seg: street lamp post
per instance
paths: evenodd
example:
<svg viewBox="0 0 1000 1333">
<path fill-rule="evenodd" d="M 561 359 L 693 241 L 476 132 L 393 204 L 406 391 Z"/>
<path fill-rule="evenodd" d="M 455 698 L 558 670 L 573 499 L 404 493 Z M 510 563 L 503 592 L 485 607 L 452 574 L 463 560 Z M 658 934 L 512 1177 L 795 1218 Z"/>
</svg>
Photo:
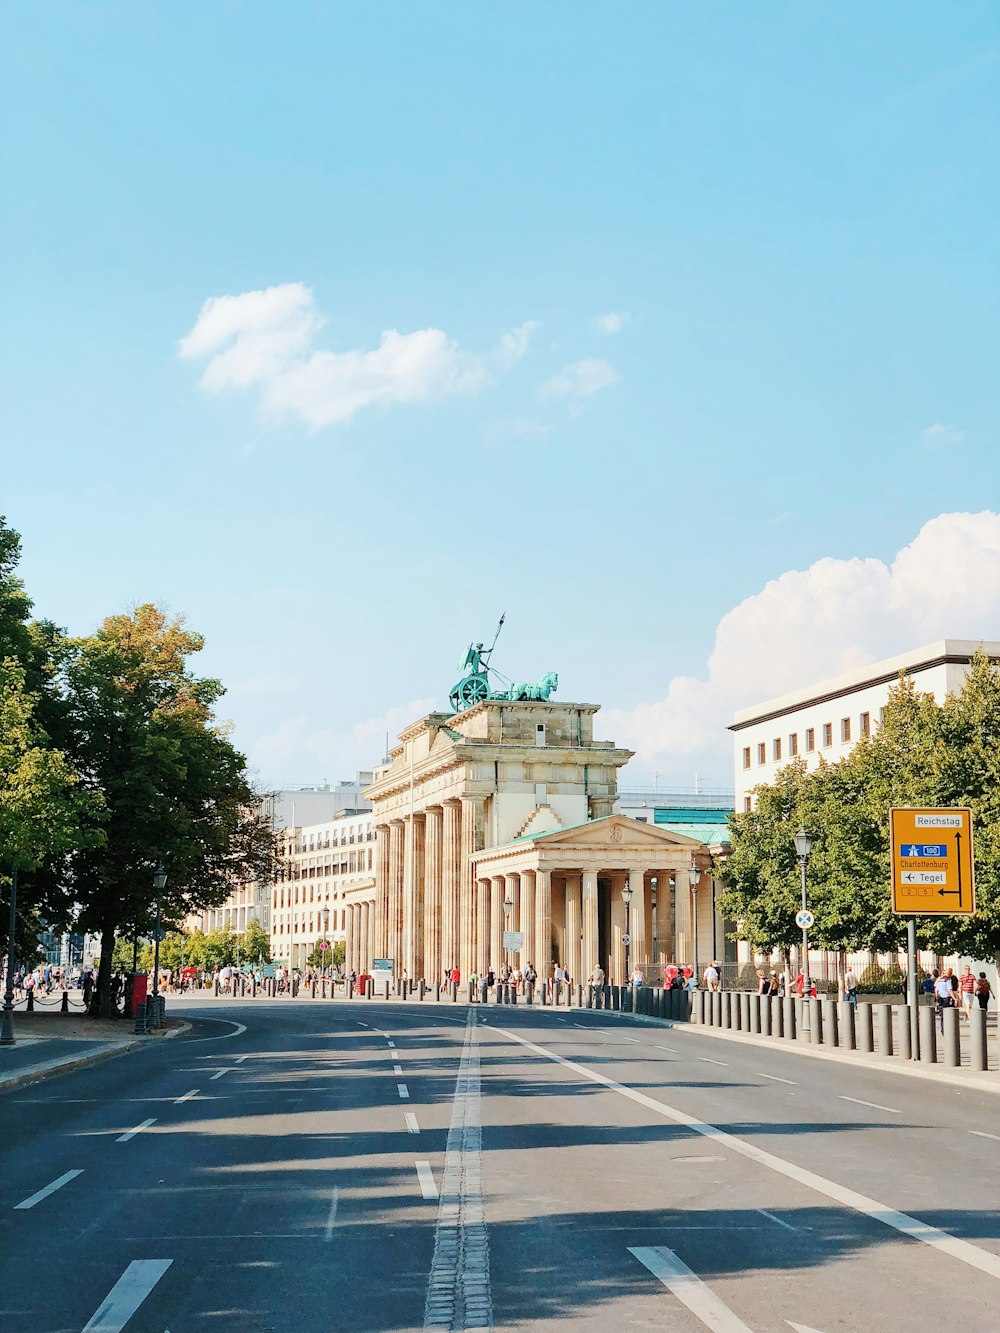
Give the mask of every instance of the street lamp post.
<svg viewBox="0 0 1000 1333">
<path fill-rule="evenodd" d="M 802 826 L 799 832 L 795 834 L 794 841 L 796 852 L 800 861 L 802 908 L 803 914 L 807 912 L 807 865 L 813 845 L 813 837 Z M 803 999 L 808 1002 L 811 990 L 809 974 L 808 927 L 803 923 L 802 932 L 802 953 Z"/>
<path fill-rule="evenodd" d="M 505 928 L 505 935 L 509 929 L 509 925 L 512 911 L 514 905 L 512 900 L 508 895 L 503 902 L 503 908 Z M 505 984 L 508 989 L 505 998 L 509 999 L 509 953 L 505 941 L 504 948 L 504 961 L 505 969 L 508 974 L 508 979 Z"/>
<path fill-rule="evenodd" d="M 657 876 L 652 878 L 651 885 L 651 916 L 652 938 L 652 960 L 654 971 L 658 966 L 658 921 L 657 914 L 659 881 Z"/>
<path fill-rule="evenodd" d="M 625 968 L 626 986 L 631 985 L 630 968 L 630 905 L 633 891 L 627 880 L 622 890 L 622 898 L 625 906 L 626 918 L 626 927 L 623 941 L 625 950 Z"/>
<path fill-rule="evenodd" d="M 13 865 L 11 872 L 11 882 L 9 916 L 9 930 L 2 1023 L 0 1027 L 0 1045 L 13 1045 L 16 1041 L 13 1028 L 14 970 L 15 954 L 16 898 L 17 888 L 17 866 Z"/>
<path fill-rule="evenodd" d="M 698 886 L 703 872 L 693 863 L 689 870 L 689 880 L 692 903 L 692 931 L 693 967 L 696 983 L 700 984 L 698 932 Z"/>
<path fill-rule="evenodd" d="M 153 881 L 157 896 L 156 901 L 156 924 L 154 940 L 154 971 L 152 996 L 153 1006 L 153 1026 L 159 1025 L 159 958 L 161 927 L 161 905 L 162 893 L 167 881 L 167 874 L 160 862 L 154 873 Z M 147 1012 L 147 1019 L 146 1026 L 148 1031 L 150 1025 Z"/>
</svg>

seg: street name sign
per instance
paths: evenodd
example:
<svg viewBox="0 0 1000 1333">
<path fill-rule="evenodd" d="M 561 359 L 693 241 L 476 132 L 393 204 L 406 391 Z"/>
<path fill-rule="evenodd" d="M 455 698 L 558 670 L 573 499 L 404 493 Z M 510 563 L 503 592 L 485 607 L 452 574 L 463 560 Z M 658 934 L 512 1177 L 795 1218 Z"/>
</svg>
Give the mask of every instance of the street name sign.
<svg viewBox="0 0 1000 1333">
<path fill-rule="evenodd" d="M 967 808 L 897 808 L 890 809 L 890 843 L 892 875 L 893 913 L 909 915 L 972 915 L 975 911 L 971 810 Z"/>
<path fill-rule="evenodd" d="M 505 930 L 503 933 L 503 947 L 505 951 L 516 953 L 520 953 L 524 945 L 524 931 L 517 931 Z"/>
</svg>

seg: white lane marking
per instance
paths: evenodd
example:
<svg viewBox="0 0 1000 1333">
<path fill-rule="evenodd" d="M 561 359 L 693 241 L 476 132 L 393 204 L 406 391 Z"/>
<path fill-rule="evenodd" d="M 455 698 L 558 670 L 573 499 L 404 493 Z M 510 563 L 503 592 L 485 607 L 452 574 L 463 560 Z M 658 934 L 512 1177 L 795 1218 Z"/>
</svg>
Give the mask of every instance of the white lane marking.
<svg viewBox="0 0 1000 1333">
<path fill-rule="evenodd" d="M 684 1156 L 675 1156 L 670 1158 L 670 1160 L 678 1162 L 705 1163 L 710 1163 L 722 1161 L 722 1157 L 710 1155 L 688 1155 Z"/>
<path fill-rule="evenodd" d="M 430 1200 L 437 1199 L 439 1194 L 430 1165 L 428 1160 L 419 1160 L 415 1162 L 415 1167 L 423 1198 Z"/>
<path fill-rule="evenodd" d="M 465 1035 L 447 1139 L 442 1188 L 435 1233 L 432 1263 L 428 1282 L 423 1326 L 425 1330 L 494 1329 L 489 1260 L 489 1240 L 485 1220 L 482 1167 L 481 1088 L 478 1030 L 474 1010 L 468 1010 Z"/>
<path fill-rule="evenodd" d="M 412 1113 L 404 1113 L 404 1118 L 408 1132 L 412 1134 L 418 1134 L 420 1131 L 416 1115 Z"/>
<path fill-rule="evenodd" d="M 969 1130 L 968 1133 L 991 1140 L 1000 1141 L 1000 1135 L 993 1134 L 985 1131 Z"/>
<path fill-rule="evenodd" d="M 588 1024 L 575 1023 L 571 1024 L 576 1028 L 585 1030 L 589 1028 Z"/>
<path fill-rule="evenodd" d="M 760 1077 L 792 1086 L 799 1086 L 796 1082 L 791 1080 L 759 1071 L 753 1071 Z"/>
<path fill-rule="evenodd" d="M 391 1038 L 387 1038 L 387 1043 L 390 1049 L 395 1049 L 395 1043 Z"/>
<path fill-rule="evenodd" d="M 393 1069 L 393 1073 L 396 1075 L 402 1075 L 403 1071 L 402 1066 L 398 1064 L 394 1064 Z"/>
<path fill-rule="evenodd" d="M 627 1037 L 624 1037 L 620 1040 L 634 1044 L 641 1044 L 640 1039 L 636 1039 Z"/>
<path fill-rule="evenodd" d="M 902 1112 L 896 1108 L 892 1108 L 884 1105 L 840 1094 L 839 1099 L 845 1101 L 894 1114 L 901 1114 Z"/>
<path fill-rule="evenodd" d="M 233 1058 L 235 1064 L 241 1064 L 249 1058 L 249 1054 L 244 1054 Z"/>
<path fill-rule="evenodd" d="M 339 1192 L 337 1187 L 333 1187 L 331 1203 L 324 1234 L 324 1238 L 327 1243 L 331 1240 L 335 1225 L 337 1213 Z"/>
<path fill-rule="evenodd" d="M 115 1141 L 119 1143 L 127 1142 L 137 1135 L 143 1130 L 156 1123 L 156 1117 L 146 1119 L 130 1130 L 119 1136 Z"/>
<path fill-rule="evenodd" d="M 239 1023 L 234 1020 L 229 1020 L 199 1015 L 205 1021 L 222 1023 L 226 1023 L 234 1027 L 234 1031 L 226 1034 L 222 1034 L 212 1037 L 197 1038 L 189 1039 L 185 1044 L 193 1044 L 196 1042 L 211 1041 L 231 1038 L 240 1035 L 248 1030 L 246 1025 Z"/>
<path fill-rule="evenodd" d="M 216 1080 L 220 1078 L 225 1074 L 233 1071 L 228 1068 L 222 1068 L 210 1076 L 210 1081 Z"/>
<path fill-rule="evenodd" d="M 672 1048 L 668 1046 L 662 1045 L 656 1045 L 655 1048 L 670 1052 L 676 1054 L 681 1054 L 676 1048 Z"/>
<path fill-rule="evenodd" d="M 822 1333 L 822 1331 L 815 1329 L 810 1326 L 807 1326 L 790 1321 L 786 1321 L 793 1330 L 797 1333 Z"/>
<path fill-rule="evenodd" d="M 784 1220 L 767 1210 L 759 1207 L 757 1211 L 762 1215 L 781 1227 L 794 1232 L 798 1230 L 798 1228 Z"/>
<path fill-rule="evenodd" d="M 171 1265 L 172 1260 L 136 1260 L 131 1262 L 122 1276 L 111 1290 L 98 1310 L 84 1328 L 83 1333 L 120 1333 L 136 1311 Z"/>
<path fill-rule="evenodd" d="M 629 1252 L 641 1263 L 687 1308 L 713 1333 L 752 1333 L 748 1326 L 720 1300 L 674 1252 L 666 1247 L 629 1247 Z"/>
<path fill-rule="evenodd" d="M 698 1057 L 699 1061 L 721 1066 L 728 1067 L 728 1062 L 724 1062 L 708 1057 Z"/>
<path fill-rule="evenodd" d="M 14 1206 L 15 1209 L 24 1210 L 31 1208 L 72 1180 L 82 1174 L 82 1169 L 72 1169 L 45 1187 Z"/>
<path fill-rule="evenodd" d="M 406 1084 L 402 1083 L 398 1083 L 397 1086 L 398 1094 L 401 1099 L 409 1099 L 409 1093 Z"/>
<path fill-rule="evenodd" d="M 181 1104 L 198 1095 L 200 1089 L 195 1088 L 191 1090 L 182 1096 L 174 1100 L 174 1104 Z"/>
<path fill-rule="evenodd" d="M 676 1123 L 684 1126 L 771 1170 L 901 1233 L 926 1244 L 1000 1280 L 1000 1256 L 984 1250 L 937 1227 L 928 1224 L 786 1160 L 669 1105 L 555 1053 L 506 1029 L 498 1029 L 498 1034 Z"/>
</svg>

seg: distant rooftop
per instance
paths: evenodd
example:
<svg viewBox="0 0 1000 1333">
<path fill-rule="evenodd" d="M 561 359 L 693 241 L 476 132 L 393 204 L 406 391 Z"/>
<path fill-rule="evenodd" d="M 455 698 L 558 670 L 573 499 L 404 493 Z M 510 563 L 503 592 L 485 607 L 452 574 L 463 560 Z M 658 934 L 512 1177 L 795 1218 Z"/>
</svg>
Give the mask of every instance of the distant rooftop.
<svg viewBox="0 0 1000 1333">
<path fill-rule="evenodd" d="M 618 800 L 620 805 L 629 808 L 642 807 L 679 809 L 688 811 L 696 809 L 719 810 L 732 810 L 734 806 L 734 791 L 730 788 L 708 788 L 700 786 L 696 788 L 640 788 L 618 787 Z"/>
</svg>

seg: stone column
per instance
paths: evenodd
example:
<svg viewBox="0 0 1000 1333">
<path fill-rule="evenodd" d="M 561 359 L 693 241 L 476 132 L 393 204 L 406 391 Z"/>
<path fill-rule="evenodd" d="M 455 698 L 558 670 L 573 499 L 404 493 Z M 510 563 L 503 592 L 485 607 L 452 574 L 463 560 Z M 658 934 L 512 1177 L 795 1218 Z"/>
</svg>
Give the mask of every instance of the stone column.
<svg viewBox="0 0 1000 1333">
<path fill-rule="evenodd" d="M 387 947 L 387 957 L 394 959 L 394 974 L 398 977 L 406 963 L 403 951 L 402 929 L 403 921 L 404 821 L 396 819 L 389 822 L 389 868 L 388 883 L 389 913 Z"/>
<path fill-rule="evenodd" d="M 582 876 L 578 873 L 570 873 L 566 879 L 565 955 L 562 961 L 569 971 L 572 983 L 577 985 L 581 980 L 581 958 Z"/>
<path fill-rule="evenodd" d="M 460 943 L 461 971 L 464 984 L 475 964 L 476 950 L 476 910 L 475 906 L 476 890 L 475 868 L 472 861 L 473 854 L 482 847 L 485 804 L 485 798 L 480 796 L 461 798 L 461 871 L 459 898 Z"/>
<path fill-rule="evenodd" d="M 491 877 L 490 910 L 489 957 L 488 964 L 497 973 L 504 962 L 502 942 L 503 928 L 503 902 L 505 891 L 505 877 L 501 875 Z"/>
<path fill-rule="evenodd" d="M 632 891 L 630 907 L 630 931 L 631 939 L 630 954 L 633 965 L 646 961 L 647 955 L 645 880 L 645 872 L 641 870 L 630 870 L 628 877 L 628 884 Z"/>
<path fill-rule="evenodd" d="M 535 872 L 522 872 L 519 927 L 524 933 L 524 945 L 521 957 L 522 970 L 530 961 L 537 967 L 536 952 L 536 941 Z"/>
<path fill-rule="evenodd" d="M 520 903 L 520 873 L 507 873 L 505 877 L 505 900 L 509 900 L 512 906 L 509 916 L 504 915 L 504 929 L 518 930 Z M 507 952 L 507 960 L 512 968 L 521 964 L 521 956 Z"/>
<path fill-rule="evenodd" d="M 583 897 L 583 931 L 582 972 L 579 980 L 585 982 L 599 961 L 598 951 L 599 945 L 598 900 L 598 877 L 595 871 L 584 871 L 582 889 Z"/>
<path fill-rule="evenodd" d="M 687 869 L 676 870 L 675 913 L 676 956 L 674 960 L 679 966 L 694 965 L 692 931 L 691 894 L 690 876 Z"/>
<path fill-rule="evenodd" d="M 360 954 L 358 971 L 370 972 L 372 959 L 370 953 L 370 927 L 375 905 L 366 903 L 361 905 Z"/>
<path fill-rule="evenodd" d="M 460 832 L 461 804 L 456 798 L 445 802 L 443 809 L 442 900 L 442 936 L 441 943 L 442 967 L 449 969 L 460 964 L 458 929 L 458 915 L 461 843 Z"/>
<path fill-rule="evenodd" d="M 476 970 L 483 977 L 490 964 L 490 906 L 491 882 L 489 878 L 478 880 L 477 893 Z"/>
<path fill-rule="evenodd" d="M 387 951 L 388 929 L 388 912 L 389 830 L 388 825 L 377 825 L 376 830 L 376 849 L 375 872 L 376 886 L 372 941 L 373 952 L 375 956 L 384 957 Z"/>
<path fill-rule="evenodd" d="M 616 873 L 612 883 L 611 916 L 611 952 L 610 969 L 615 985 L 625 984 L 625 957 L 624 946 L 622 942 L 625 931 L 625 907 L 621 892 L 626 876 L 621 873 Z"/>
<path fill-rule="evenodd" d="M 425 976 L 424 894 L 425 848 L 425 818 L 423 813 L 414 813 L 408 822 L 407 857 L 406 871 L 407 879 L 407 896 L 410 906 L 410 923 L 408 932 L 404 935 L 407 950 L 409 975 L 415 981 Z"/>
<path fill-rule="evenodd" d="M 531 959 L 538 973 L 539 982 L 547 982 L 551 975 L 552 962 L 551 955 L 552 912 L 551 899 L 551 870 L 538 869 L 535 874 L 535 952 L 537 956 Z"/>
<path fill-rule="evenodd" d="M 442 835 L 443 813 L 440 807 L 433 807 L 425 811 L 424 859 L 423 887 L 424 891 L 424 924 L 423 931 L 424 953 L 424 976 L 431 985 L 441 980 L 443 965 L 441 954 L 442 910 Z"/>
</svg>

